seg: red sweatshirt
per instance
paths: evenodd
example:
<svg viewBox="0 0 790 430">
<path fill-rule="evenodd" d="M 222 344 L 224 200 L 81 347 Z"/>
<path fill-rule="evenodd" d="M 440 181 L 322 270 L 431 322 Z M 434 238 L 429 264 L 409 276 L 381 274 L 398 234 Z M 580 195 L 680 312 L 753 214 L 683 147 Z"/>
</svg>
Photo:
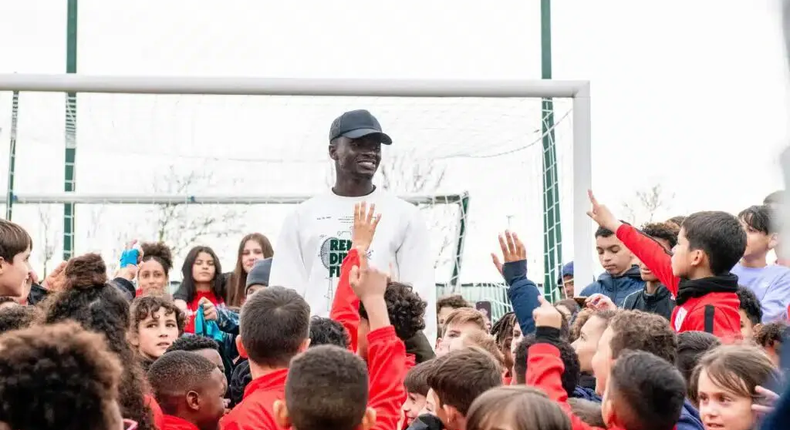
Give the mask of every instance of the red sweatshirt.
<svg viewBox="0 0 790 430">
<path fill-rule="evenodd" d="M 286 380 L 288 369 L 279 369 L 251 381 L 245 389 L 242 402 L 234 408 L 231 412 L 220 420 L 220 430 L 251 430 L 255 429 L 268 430 L 283 429 L 276 424 L 273 412 L 273 405 L 276 400 L 283 400 Z"/>
<path fill-rule="evenodd" d="M 675 307 L 670 320 L 673 328 L 678 333 L 688 331 L 703 331 L 711 333 L 726 341 L 741 339 L 739 310 L 740 302 L 736 293 L 724 292 L 712 292 L 700 297 L 690 298 L 684 303 Z M 642 234 L 633 227 L 627 224 L 621 224 L 616 233 L 618 239 L 642 261 L 670 291 L 673 296 L 677 297 L 680 279 L 672 274 L 671 257 L 662 246 L 650 238 Z"/>
<path fill-rule="evenodd" d="M 164 415 L 164 422 L 163 426 L 159 427 L 159 430 L 198 430 L 198 427 L 194 424 L 188 421 L 178 417 L 170 415 Z"/>
<path fill-rule="evenodd" d="M 564 370 L 564 365 L 561 359 L 559 349 L 549 343 L 536 343 L 529 347 L 526 380 L 526 384 L 542 389 L 552 401 L 556 401 L 570 419 L 573 430 L 587 430 L 600 429 L 584 422 L 572 412 L 567 400 L 567 393 L 562 385 L 561 377 Z M 610 428 L 610 430 L 621 430 L 616 428 Z"/>
<path fill-rule="evenodd" d="M 341 271 L 337 287 L 330 312 L 330 318 L 340 323 L 346 328 L 349 336 L 349 350 L 356 353 L 358 342 L 358 329 L 360 318 L 358 311 L 360 302 L 350 285 L 350 273 L 353 266 L 360 264 L 359 255 L 356 248 L 352 248 L 347 254 L 341 265 Z"/>
<path fill-rule="evenodd" d="M 164 421 L 164 415 L 158 403 L 153 396 L 149 394 L 144 394 L 144 400 L 145 404 L 149 407 L 152 413 L 154 424 L 161 430 L 163 429 Z"/>
<path fill-rule="evenodd" d="M 404 383 L 406 372 L 406 356 L 404 343 L 397 337 L 394 327 L 390 325 L 370 332 L 367 337 L 368 343 L 368 360 L 369 384 L 370 384 L 368 406 L 376 410 L 376 423 L 371 430 L 389 430 L 396 429 L 401 416 L 401 408 L 406 399 L 406 394 Z"/>
<path fill-rule="evenodd" d="M 342 263 L 340 276 L 330 312 L 330 318 L 340 323 L 345 327 L 349 335 L 349 350 L 356 353 L 358 348 L 358 329 L 360 318 L 358 311 L 360 301 L 350 285 L 350 276 L 351 268 L 355 265 L 359 265 L 359 255 L 356 248 L 352 248 L 348 253 Z M 416 365 L 416 357 L 412 354 L 406 354 L 406 372 Z"/>
<path fill-rule="evenodd" d="M 403 384 L 405 372 L 405 347 L 402 341 L 398 339 L 392 326 L 387 326 L 368 333 L 368 366 L 370 385 L 368 406 L 374 408 L 377 413 L 376 425 L 371 430 L 391 430 L 396 428 L 400 415 L 401 408 L 406 396 Z M 281 369 L 253 380 L 246 388 L 242 402 L 220 421 L 220 430 L 269 430 L 282 429 L 275 423 L 272 409 L 274 401 L 283 399 L 288 369 Z"/>
<path fill-rule="evenodd" d="M 184 332 L 187 333 L 195 333 L 195 316 L 199 307 L 199 303 L 202 298 L 207 298 L 210 302 L 216 306 L 224 304 L 224 302 L 221 298 L 217 298 L 212 291 L 196 291 L 194 298 L 191 302 L 187 304 L 188 310 L 185 314 L 186 322 Z"/>
</svg>

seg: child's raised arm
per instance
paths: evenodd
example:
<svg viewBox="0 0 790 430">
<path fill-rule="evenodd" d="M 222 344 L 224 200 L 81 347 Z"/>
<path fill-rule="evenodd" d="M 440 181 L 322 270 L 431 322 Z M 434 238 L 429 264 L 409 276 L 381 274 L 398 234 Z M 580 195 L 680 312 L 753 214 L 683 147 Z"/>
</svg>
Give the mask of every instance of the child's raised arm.
<svg viewBox="0 0 790 430">
<path fill-rule="evenodd" d="M 504 235 L 499 235 L 499 242 L 504 261 L 504 265 L 495 253 L 491 254 L 493 263 L 504 278 L 508 286 L 507 295 L 513 307 L 515 315 L 521 330 L 525 335 L 534 332 L 533 311 L 540 305 L 538 298 L 541 294 L 534 282 L 528 279 L 527 270 L 526 249 L 516 234 L 506 230 Z"/>
<path fill-rule="evenodd" d="M 330 312 L 330 318 L 342 324 L 348 332 L 349 338 L 349 350 L 356 352 L 358 343 L 357 332 L 360 319 L 358 311 L 359 307 L 359 299 L 352 289 L 349 280 L 352 266 L 360 266 L 359 258 L 360 252 L 366 253 L 372 241 L 378 223 L 381 217 L 375 214 L 375 204 L 371 204 L 369 211 L 366 202 L 355 204 L 354 213 L 354 221 L 352 233 L 352 248 L 342 262 L 340 276 Z"/>
<path fill-rule="evenodd" d="M 362 302 L 367 312 L 370 329 L 368 336 L 368 369 L 370 382 L 369 407 L 374 408 L 377 414 L 377 419 L 373 430 L 391 430 L 396 428 L 401 414 L 401 408 L 406 396 L 404 385 L 406 370 L 406 352 L 404 343 L 397 337 L 394 327 L 390 323 L 387 307 L 384 296 L 388 283 L 388 275 L 368 266 L 367 255 L 358 249 L 360 264 L 352 268 L 349 278 L 351 287 Z"/>
<path fill-rule="evenodd" d="M 536 343 L 529 348 L 526 381 L 527 385 L 531 385 L 544 390 L 551 400 L 556 401 L 570 419 L 574 430 L 587 430 L 596 428 L 585 423 L 573 413 L 567 401 L 568 395 L 562 384 L 562 375 L 564 367 L 559 350 L 555 345 L 558 339 L 563 316 L 554 307 L 542 297 L 539 298 L 541 306 L 535 309 L 533 317 L 536 328 Z"/>
<path fill-rule="evenodd" d="M 619 240 L 638 258 L 644 263 L 669 290 L 673 295 L 677 295 L 679 279 L 673 275 L 671 265 L 671 257 L 658 242 L 642 234 L 633 227 L 618 220 L 606 206 L 598 202 L 591 191 L 588 191 L 592 209 L 586 213 L 600 226 L 614 232 Z"/>
</svg>

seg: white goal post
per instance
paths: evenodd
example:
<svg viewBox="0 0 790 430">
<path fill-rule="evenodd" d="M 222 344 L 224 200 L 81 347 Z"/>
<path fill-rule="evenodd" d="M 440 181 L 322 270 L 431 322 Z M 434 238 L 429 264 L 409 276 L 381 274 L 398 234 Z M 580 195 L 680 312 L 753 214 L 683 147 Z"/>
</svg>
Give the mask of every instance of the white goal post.
<svg viewBox="0 0 790 430">
<path fill-rule="evenodd" d="M 593 278 L 593 226 L 585 213 L 588 206 L 587 190 L 591 187 L 591 121 L 590 86 L 588 81 L 520 80 L 428 80 L 312 79 L 236 77 L 121 76 L 99 76 L 68 74 L 0 74 L 0 91 L 29 92 L 155 94 L 160 95 L 180 95 L 319 96 L 352 97 L 449 98 L 572 98 L 573 118 L 572 138 L 573 224 L 574 273 L 577 280 L 577 291 Z M 230 197 L 226 195 L 105 195 L 65 192 L 44 194 L 16 193 L 8 197 L 15 203 L 39 203 L 56 204 L 127 203 L 176 204 L 237 202 L 240 198 L 250 202 L 269 204 L 298 203 L 311 196 L 299 195 L 241 195 Z M 454 203 L 469 197 L 462 193 L 445 195 L 403 196 L 416 204 L 425 201 L 443 200 L 447 203 Z M 539 208 L 541 202 L 534 202 L 532 206 Z"/>
</svg>

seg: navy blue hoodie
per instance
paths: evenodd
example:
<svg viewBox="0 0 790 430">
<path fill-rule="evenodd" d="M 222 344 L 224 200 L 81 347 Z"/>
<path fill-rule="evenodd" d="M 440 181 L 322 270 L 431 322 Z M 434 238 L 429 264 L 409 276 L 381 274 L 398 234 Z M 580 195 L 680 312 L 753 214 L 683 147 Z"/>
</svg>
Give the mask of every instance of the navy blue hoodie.
<svg viewBox="0 0 790 430">
<path fill-rule="evenodd" d="M 594 294 L 602 294 L 607 296 L 614 302 L 617 307 L 622 307 L 627 296 L 633 293 L 644 289 L 645 283 L 641 278 L 639 267 L 634 265 L 620 277 L 614 277 L 607 272 L 600 275 L 597 281 L 593 282 L 582 290 L 581 297 L 588 297 Z"/>
<path fill-rule="evenodd" d="M 503 276 L 506 282 L 509 287 L 507 293 L 523 335 L 527 335 L 535 332 L 535 326 L 532 314 L 535 309 L 540 306 L 539 297 L 541 293 L 534 282 L 527 278 L 527 263 L 525 259 L 520 261 L 510 262 L 503 264 Z"/>
<path fill-rule="evenodd" d="M 682 408 L 680 417 L 675 430 L 704 430 L 704 426 L 701 420 L 699 413 L 695 407 L 686 399 Z"/>
</svg>

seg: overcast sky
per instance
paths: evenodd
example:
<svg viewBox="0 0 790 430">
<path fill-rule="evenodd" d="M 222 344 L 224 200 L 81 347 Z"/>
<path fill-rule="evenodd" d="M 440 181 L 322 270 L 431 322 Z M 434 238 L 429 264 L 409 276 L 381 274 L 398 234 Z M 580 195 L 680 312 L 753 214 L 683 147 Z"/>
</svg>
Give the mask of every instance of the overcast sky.
<svg viewBox="0 0 790 430">
<path fill-rule="evenodd" d="M 672 203 L 660 216 L 713 208 L 736 212 L 781 186 L 776 157 L 787 139 L 787 81 L 776 0 L 697 0 L 693 1 L 557 0 L 553 2 L 554 78 L 591 80 L 593 106 L 593 184 L 600 200 L 617 209 L 637 191 L 661 182 Z M 472 227 L 465 253 L 464 282 L 497 280 L 487 254 L 496 247 L 495 234 L 509 225 L 527 238 L 531 262 L 541 260 L 540 145 L 529 146 L 539 139 L 540 104 L 529 100 L 461 100 L 364 98 L 138 97 L 112 95 L 80 97 L 78 125 L 78 189 L 87 192 L 119 193 L 167 191 L 162 178 L 172 164 L 181 176 L 202 168 L 214 171 L 213 193 L 271 194 L 276 193 L 312 194 L 326 186 L 326 132 L 332 119 L 345 110 L 363 106 L 373 111 L 396 142 L 384 155 L 447 171 L 438 193 L 470 192 Z M 540 77 L 539 1 L 351 1 L 156 1 L 80 0 L 78 72 L 87 74 L 268 76 L 277 77 L 536 79 Z M 0 73 L 60 73 L 65 71 L 66 0 L 5 0 L 0 3 L 0 39 L 5 41 L 0 59 Z M 62 191 L 63 129 L 62 95 L 22 95 L 19 132 L 17 193 L 52 193 Z M 144 208 L 83 208 L 78 213 L 78 251 L 99 250 L 111 255 L 119 237 L 139 236 L 144 240 L 153 235 L 152 221 Z M 565 220 L 570 221 L 570 130 L 573 116 L 568 103 L 557 102 L 558 141 Z M 242 231 L 261 231 L 274 239 L 287 207 L 252 207 L 238 222 Z M 10 94 L 0 92 L 0 162 L 6 165 L 10 117 Z M 37 208 L 19 208 L 13 218 L 29 228 L 40 243 L 43 234 Z M 223 240 L 208 240 L 231 266 L 238 236 Z M 51 207 L 44 211 L 59 230 L 61 212 Z M 437 281 L 447 276 L 446 264 L 437 274 Z M 199 183 L 195 192 L 205 192 L 206 183 Z M 568 242 L 566 260 L 573 255 Z M 565 238 L 573 234 L 568 223 Z"/>
</svg>

